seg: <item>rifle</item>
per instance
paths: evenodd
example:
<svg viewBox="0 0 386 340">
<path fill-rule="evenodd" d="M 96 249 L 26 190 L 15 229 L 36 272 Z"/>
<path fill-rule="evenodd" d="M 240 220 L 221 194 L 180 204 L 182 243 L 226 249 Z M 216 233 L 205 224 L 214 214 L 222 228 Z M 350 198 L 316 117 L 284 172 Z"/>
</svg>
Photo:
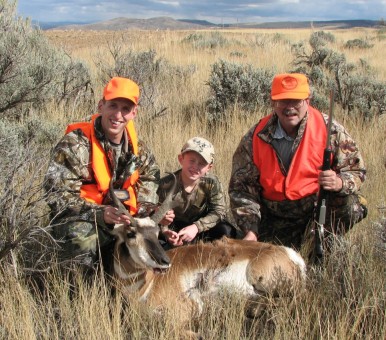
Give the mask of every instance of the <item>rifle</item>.
<svg viewBox="0 0 386 340">
<path fill-rule="evenodd" d="M 323 248 L 324 228 L 325 223 L 326 219 L 326 211 L 327 209 L 329 192 L 320 187 L 318 197 L 316 212 L 317 215 L 315 220 L 316 224 L 315 233 L 315 247 L 314 251 L 316 264 L 322 264 L 323 260 L 324 252 Z M 322 167 L 321 168 L 322 171 L 329 170 L 331 167 L 331 159 L 332 151 L 330 143 L 331 135 L 331 129 L 333 114 L 334 96 L 334 92 L 335 91 L 331 90 L 330 95 L 330 107 L 328 123 L 327 128 L 327 133 L 326 146 L 324 150 Z"/>
</svg>

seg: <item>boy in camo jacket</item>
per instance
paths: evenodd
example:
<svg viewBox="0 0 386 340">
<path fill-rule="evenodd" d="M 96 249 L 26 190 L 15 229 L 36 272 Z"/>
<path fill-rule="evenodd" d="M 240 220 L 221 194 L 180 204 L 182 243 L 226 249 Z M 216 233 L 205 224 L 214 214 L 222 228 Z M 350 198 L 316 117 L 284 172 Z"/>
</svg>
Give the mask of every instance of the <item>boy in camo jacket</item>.
<svg viewBox="0 0 386 340">
<path fill-rule="evenodd" d="M 213 168 L 214 156 L 214 149 L 212 144 L 204 138 L 198 137 L 194 137 L 185 143 L 178 157 L 181 169 L 172 174 L 170 174 L 161 179 L 158 192 L 161 203 L 169 193 L 174 188 L 173 194 L 174 208 L 167 213 L 161 223 L 161 238 L 167 241 L 165 248 L 178 246 L 198 240 L 211 241 L 226 236 L 230 238 L 236 238 L 236 230 L 230 223 L 225 220 L 226 213 L 225 202 L 222 186 L 219 180 L 216 176 L 208 173 Z"/>
<path fill-rule="evenodd" d="M 313 221 L 319 186 L 329 192 L 326 228 L 328 233 L 341 233 L 348 230 L 367 215 L 366 201 L 358 192 L 365 179 L 366 172 L 365 165 L 357 145 L 342 125 L 333 120 L 330 143 L 332 147 L 333 157 L 331 164 L 331 170 L 321 171 L 324 149 L 326 145 L 328 116 L 310 106 L 310 89 L 307 77 L 302 74 L 279 74 L 273 78 L 271 94 L 273 113 L 263 118 L 247 132 L 234 153 L 232 171 L 229 187 L 230 204 L 236 223 L 244 231 L 244 239 L 253 241 L 257 240 L 282 244 L 299 249 L 303 241 L 308 226 Z"/>
<path fill-rule="evenodd" d="M 100 259 L 101 253 L 104 267 L 108 267 L 112 254 L 114 240 L 108 231 L 117 223 L 129 223 L 128 217 L 117 213 L 117 209 L 110 205 L 108 190 L 109 184 L 112 179 L 114 189 L 118 191 L 122 201 L 132 215 L 147 215 L 155 208 L 158 201 L 157 191 L 160 173 L 159 168 L 152 153 L 141 140 L 137 139 L 133 121 L 136 115 L 139 96 L 139 86 L 128 78 L 113 77 L 104 89 L 103 96 L 98 105 L 98 113 L 93 116 L 91 121 L 78 123 L 69 125 L 64 136 L 54 148 L 45 179 L 45 188 L 47 192 L 47 200 L 50 207 L 53 227 L 53 235 L 60 247 L 58 255 L 60 262 L 64 265 L 76 262 L 85 271 L 93 271 Z"/>
</svg>

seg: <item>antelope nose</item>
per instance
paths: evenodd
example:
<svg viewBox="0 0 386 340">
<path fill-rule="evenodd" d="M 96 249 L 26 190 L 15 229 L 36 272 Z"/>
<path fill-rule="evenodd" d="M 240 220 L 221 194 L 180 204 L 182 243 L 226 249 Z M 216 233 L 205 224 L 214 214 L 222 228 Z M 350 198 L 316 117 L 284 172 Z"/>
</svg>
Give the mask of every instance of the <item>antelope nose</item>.
<svg viewBox="0 0 386 340">
<path fill-rule="evenodd" d="M 165 254 L 160 260 L 160 264 L 163 265 L 167 266 L 170 265 L 170 258 Z"/>
</svg>

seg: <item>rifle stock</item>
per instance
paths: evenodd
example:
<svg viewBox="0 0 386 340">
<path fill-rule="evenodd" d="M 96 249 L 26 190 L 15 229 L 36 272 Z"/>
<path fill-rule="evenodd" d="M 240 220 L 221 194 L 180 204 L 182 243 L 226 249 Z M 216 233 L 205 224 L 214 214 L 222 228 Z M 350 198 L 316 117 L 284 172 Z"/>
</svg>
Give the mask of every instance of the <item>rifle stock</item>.
<svg viewBox="0 0 386 340">
<path fill-rule="evenodd" d="M 323 247 L 324 227 L 326 220 L 326 216 L 328 201 L 329 192 L 320 187 L 318 195 L 318 198 L 316 210 L 317 215 L 315 220 L 316 224 L 315 233 L 315 247 L 314 251 L 316 264 L 320 264 L 323 262 L 324 252 Z M 327 129 L 327 133 L 326 146 L 324 150 L 323 157 L 323 162 L 321 168 L 322 172 L 323 171 L 331 169 L 331 160 L 332 152 L 330 143 L 331 131 L 331 127 L 333 114 L 334 94 L 333 90 L 331 90 L 330 97 L 330 107 L 328 124 Z"/>
</svg>

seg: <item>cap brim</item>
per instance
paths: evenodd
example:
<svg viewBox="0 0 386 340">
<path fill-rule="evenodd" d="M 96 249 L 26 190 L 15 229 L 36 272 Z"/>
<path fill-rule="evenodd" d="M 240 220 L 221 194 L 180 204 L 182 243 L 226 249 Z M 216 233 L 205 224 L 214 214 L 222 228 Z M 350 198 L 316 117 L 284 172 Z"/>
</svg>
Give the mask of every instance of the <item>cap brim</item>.
<svg viewBox="0 0 386 340">
<path fill-rule="evenodd" d="M 212 159 L 209 159 L 209 160 L 203 155 L 198 151 L 194 149 L 190 148 L 187 148 L 185 149 L 180 153 L 183 154 L 187 152 L 194 152 L 204 159 L 208 164 L 212 163 Z"/>
<path fill-rule="evenodd" d="M 271 96 L 272 100 L 290 99 L 306 99 L 310 96 L 308 95 L 310 94 L 302 92 L 304 93 L 282 93 L 275 95 Z"/>
<path fill-rule="evenodd" d="M 111 100 L 120 98 L 129 100 L 135 104 L 136 105 L 137 105 L 137 101 L 135 97 L 130 97 L 124 94 L 113 95 L 109 94 L 104 97 L 106 101 L 107 100 Z"/>
</svg>

